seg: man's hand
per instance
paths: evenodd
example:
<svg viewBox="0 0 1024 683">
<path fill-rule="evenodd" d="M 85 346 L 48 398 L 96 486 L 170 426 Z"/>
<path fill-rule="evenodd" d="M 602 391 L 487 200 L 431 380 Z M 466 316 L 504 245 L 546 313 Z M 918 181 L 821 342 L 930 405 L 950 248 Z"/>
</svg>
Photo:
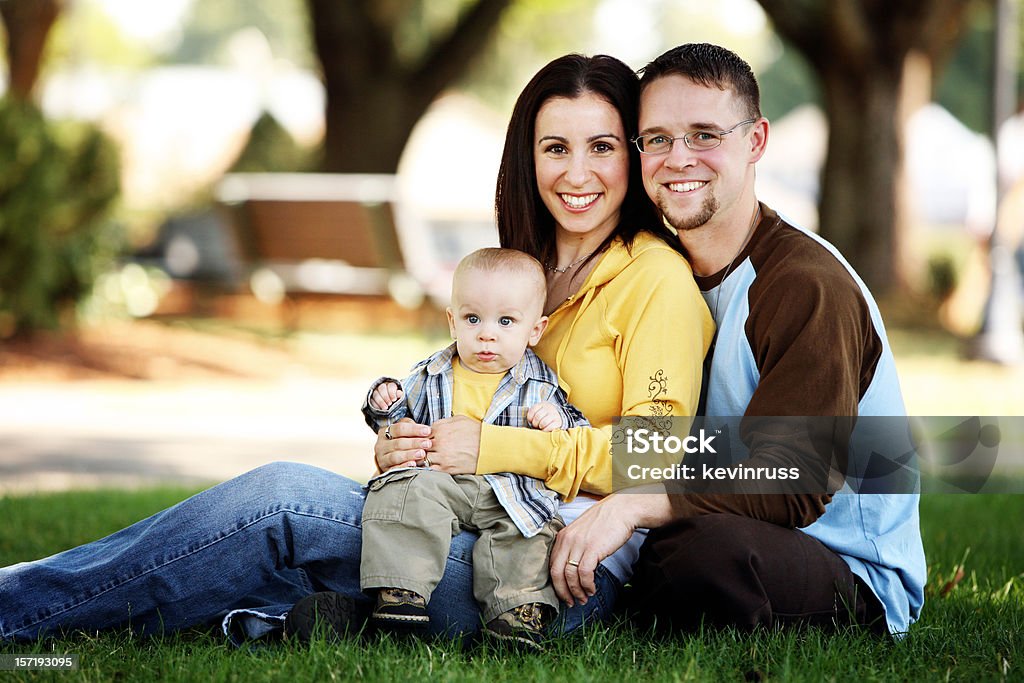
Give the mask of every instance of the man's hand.
<svg viewBox="0 0 1024 683">
<path fill-rule="evenodd" d="M 437 421 L 432 426 L 432 447 L 428 447 L 427 458 L 432 469 L 452 474 L 475 474 L 478 462 L 481 436 L 481 422 L 462 415 L 455 416 Z"/>
<path fill-rule="evenodd" d="M 370 405 L 375 409 L 383 411 L 388 409 L 403 397 L 403 393 L 399 386 L 396 382 L 384 382 L 376 387 L 373 391 L 369 400 Z"/>
<path fill-rule="evenodd" d="M 534 428 L 543 431 L 549 432 L 559 429 L 562 425 L 562 419 L 560 411 L 555 404 L 547 401 L 543 401 L 532 406 L 528 409 L 526 417 L 529 424 Z"/>
<path fill-rule="evenodd" d="M 432 444 L 431 427 L 414 423 L 410 418 L 405 418 L 380 430 L 374 448 L 374 456 L 377 467 L 382 472 L 386 471 L 395 467 L 409 467 L 421 464 Z"/>
</svg>

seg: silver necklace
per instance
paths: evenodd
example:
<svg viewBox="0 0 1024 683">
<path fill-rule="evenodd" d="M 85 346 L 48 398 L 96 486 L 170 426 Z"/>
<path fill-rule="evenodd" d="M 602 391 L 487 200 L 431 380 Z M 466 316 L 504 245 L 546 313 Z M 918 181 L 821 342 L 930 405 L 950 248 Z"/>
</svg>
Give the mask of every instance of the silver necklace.
<svg viewBox="0 0 1024 683">
<path fill-rule="evenodd" d="M 761 212 L 759 203 L 757 209 L 743 241 L 726 268 L 717 288 L 714 310 L 712 311 L 713 319 L 716 325 L 715 336 L 715 340 L 717 340 L 717 334 L 720 323 L 718 316 L 718 312 L 721 295 L 724 288 L 724 284 L 734 265 L 736 260 L 746 247 L 759 220 Z"/>
<path fill-rule="evenodd" d="M 564 274 L 574 267 L 578 265 L 595 253 L 596 250 L 587 254 L 566 266 L 561 268 L 554 265 L 549 261 L 545 262 L 545 268 L 553 272 L 560 274 Z"/>
</svg>

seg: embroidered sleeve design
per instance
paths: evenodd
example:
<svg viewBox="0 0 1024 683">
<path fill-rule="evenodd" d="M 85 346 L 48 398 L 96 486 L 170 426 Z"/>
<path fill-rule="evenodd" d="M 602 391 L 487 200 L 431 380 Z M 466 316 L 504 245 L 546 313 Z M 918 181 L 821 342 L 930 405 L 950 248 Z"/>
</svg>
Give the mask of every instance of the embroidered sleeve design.
<svg viewBox="0 0 1024 683">
<path fill-rule="evenodd" d="M 669 434 L 672 430 L 672 417 L 673 407 L 670 402 L 663 398 L 667 393 L 668 381 L 663 369 L 659 369 L 654 375 L 649 378 L 648 395 L 650 406 L 648 410 L 649 415 L 635 415 L 623 416 L 614 423 L 611 439 L 612 448 L 625 443 L 626 431 L 644 429 L 663 434 Z"/>
<path fill-rule="evenodd" d="M 650 413 L 652 417 L 666 417 L 670 416 L 673 410 L 673 406 L 662 398 L 667 392 L 668 381 L 663 369 L 659 369 L 654 375 L 649 378 L 649 397 L 651 402 Z"/>
</svg>

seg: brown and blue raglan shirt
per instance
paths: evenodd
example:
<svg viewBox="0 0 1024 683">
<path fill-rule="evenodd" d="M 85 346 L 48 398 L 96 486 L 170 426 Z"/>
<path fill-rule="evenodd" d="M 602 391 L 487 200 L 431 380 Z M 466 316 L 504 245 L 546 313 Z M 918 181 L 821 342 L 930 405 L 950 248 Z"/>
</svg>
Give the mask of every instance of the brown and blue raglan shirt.
<svg viewBox="0 0 1024 683">
<path fill-rule="evenodd" d="M 926 570 L 920 535 L 917 492 L 881 493 L 854 492 L 849 485 L 849 473 L 857 471 L 857 458 L 863 458 L 864 445 L 877 435 L 858 436 L 868 416 L 906 416 L 894 362 L 877 306 L 863 282 L 833 246 L 809 231 L 796 227 L 762 203 L 761 218 L 750 239 L 729 269 L 696 280 L 719 328 L 708 358 L 705 413 L 708 420 L 743 417 L 740 435 L 749 455 L 746 463 L 777 467 L 794 464 L 808 470 L 819 464 L 820 490 L 764 496 L 685 496 L 695 513 L 722 509 L 802 529 L 841 556 L 872 589 L 884 606 L 890 631 L 901 634 L 918 617 L 922 604 Z M 841 462 L 822 462 L 813 439 L 794 439 L 779 433 L 778 421 L 757 419 L 771 416 L 825 417 L 808 421 L 824 440 L 841 445 Z M 760 482 L 739 482 L 736 493 L 759 493 Z"/>
</svg>

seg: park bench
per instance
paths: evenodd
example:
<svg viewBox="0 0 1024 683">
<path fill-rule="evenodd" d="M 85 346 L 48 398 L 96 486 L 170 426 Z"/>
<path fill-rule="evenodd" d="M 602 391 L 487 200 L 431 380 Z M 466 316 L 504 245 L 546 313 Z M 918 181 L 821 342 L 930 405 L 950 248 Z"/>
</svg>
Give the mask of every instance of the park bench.
<svg viewBox="0 0 1024 683">
<path fill-rule="evenodd" d="M 385 174 L 241 173 L 226 175 L 216 188 L 216 200 L 227 211 L 248 285 L 259 299 L 270 302 L 305 293 L 346 295 L 389 296 L 402 306 L 413 310 L 427 303 L 447 304 L 450 275 L 449 264 L 441 263 L 424 224 L 404 209 L 400 200 L 395 176 Z"/>
</svg>

